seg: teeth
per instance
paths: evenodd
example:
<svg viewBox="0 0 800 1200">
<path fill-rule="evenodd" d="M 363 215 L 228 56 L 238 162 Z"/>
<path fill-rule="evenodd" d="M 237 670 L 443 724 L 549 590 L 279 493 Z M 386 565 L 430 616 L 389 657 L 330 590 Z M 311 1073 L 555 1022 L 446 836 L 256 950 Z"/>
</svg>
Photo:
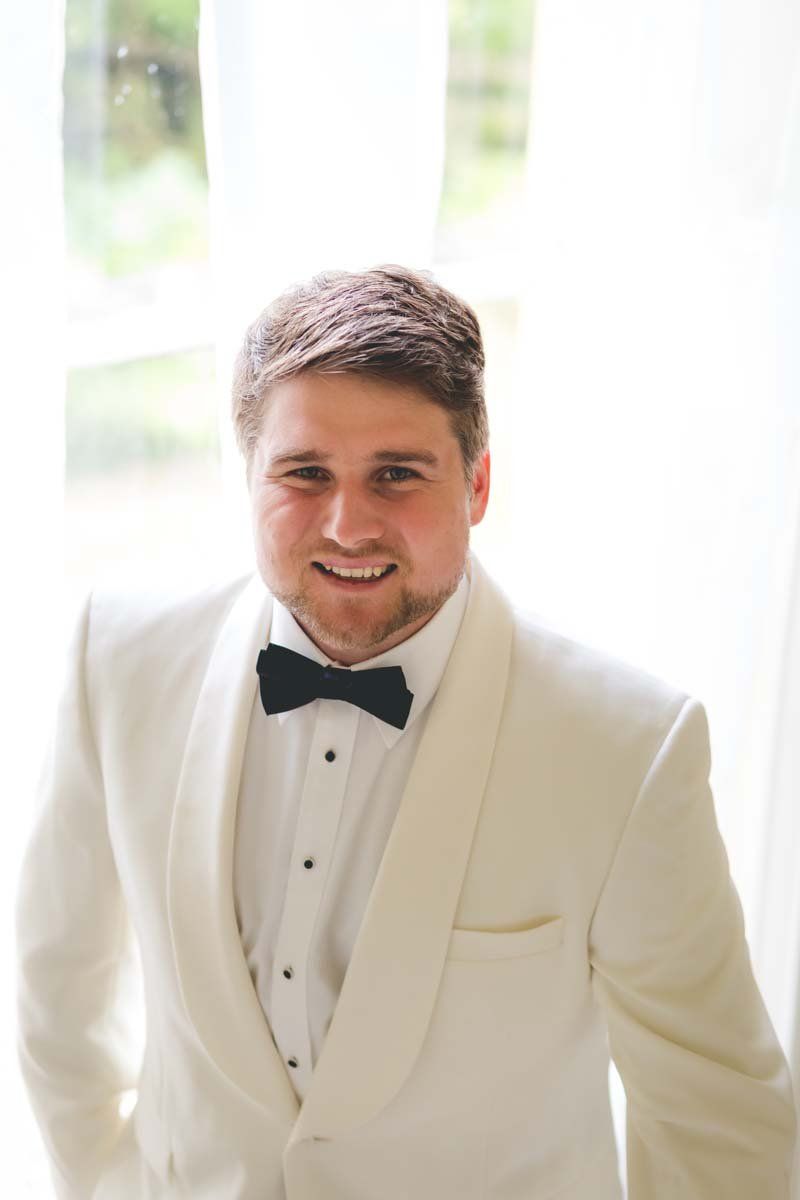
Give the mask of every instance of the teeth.
<svg viewBox="0 0 800 1200">
<path fill-rule="evenodd" d="M 322 564 L 326 570 L 338 576 L 346 578 L 378 578 L 388 570 L 388 567 L 375 567 L 371 566 L 363 568 L 345 568 L 333 566 L 330 564 Z"/>
</svg>

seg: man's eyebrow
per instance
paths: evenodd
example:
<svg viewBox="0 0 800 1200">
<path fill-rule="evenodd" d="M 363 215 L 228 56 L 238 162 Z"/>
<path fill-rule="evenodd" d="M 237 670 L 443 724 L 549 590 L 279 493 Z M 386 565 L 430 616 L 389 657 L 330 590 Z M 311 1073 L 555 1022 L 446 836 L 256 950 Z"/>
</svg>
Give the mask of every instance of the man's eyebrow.
<svg viewBox="0 0 800 1200">
<path fill-rule="evenodd" d="M 403 448 L 399 449 L 385 449 L 377 451 L 368 460 L 375 463 L 405 463 L 414 462 L 434 468 L 439 466 L 439 459 L 431 452 L 421 448 Z M 276 456 L 270 457 L 269 464 L 272 468 L 292 463 L 306 464 L 311 463 L 323 463 L 331 460 L 332 454 L 310 449 L 291 448 Z"/>
<path fill-rule="evenodd" d="M 377 451 L 372 457 L 371 461 L 383 463 L 415 462 L 432 467 L 436 467 L 440 464 L 438 458 L 430 451 L 418 448 L 411 449 L 389 449 Z"/>
<path fill-rule="evenodd" d="M 332 455 L 312 449 L 305 450 L 297 448 L 292 448 L 279 455 L 275 456 L 269 458 L 269 465 L 274 467 L 284 465 L 288 463 L 315 463 L 328 461 Z"/>
</svg>

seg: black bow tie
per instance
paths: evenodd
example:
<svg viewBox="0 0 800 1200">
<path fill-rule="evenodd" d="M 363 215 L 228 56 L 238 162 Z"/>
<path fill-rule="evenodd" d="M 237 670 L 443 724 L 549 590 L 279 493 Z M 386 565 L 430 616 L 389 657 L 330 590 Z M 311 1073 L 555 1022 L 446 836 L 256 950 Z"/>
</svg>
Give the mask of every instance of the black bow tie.
<svg viewBox="0 0 800 1200">
<path fill-rule="evenodd" d="M 259 655 L 256 668 L 260 679 L 260 691 L 263 707 L 268 715 L 292 710 L 319 698 L 344 700 L 357 706 L 396 728 L 404 729 L 414 695 L 406 688 L 403 670 L 399 666 L 375 668 L 358 671 L 321 665 L 307 657 L 271 642 Z"/>
</svg>

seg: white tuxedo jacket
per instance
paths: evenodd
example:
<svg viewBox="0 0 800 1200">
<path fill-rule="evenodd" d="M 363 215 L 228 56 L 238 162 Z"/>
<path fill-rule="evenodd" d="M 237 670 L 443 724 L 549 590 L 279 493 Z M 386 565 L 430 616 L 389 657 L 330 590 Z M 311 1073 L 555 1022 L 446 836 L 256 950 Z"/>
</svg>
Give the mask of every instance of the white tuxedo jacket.
<svg viewBox="0 0 800 1200">
<path fill-rule="evenodd" d="M 787 1200 L 795 1120 L 788 1071 L 752 975 L 742 918 L 708 789 L 709 744 L 702 706 L 655 679 L 520 618 L 474 560 L 471 597 L 392 830 L 309 1093 L 299 1106 L 253 988 L 238 934 L 231 886 L 236 803 L 246 730 L 257 684 L 255 662 L 270 625 L 270 599 L 259 580 L 244 581 L 175 602 L 97 597 L 85 610 L 71 650 L 68 682 L 18 895 L 21 1063 L 62 1200 L 615 1200 L 622 1196 L 608 1098 L 609 1046 L 628 1094 L 627 1163 L 630 1200 Z M 120 997 L 130 944 L 138 945 L 146 1009 L 144 1060 L 132 1061 Z M 133 1087 L 139 1096 L 130 1118 L 119 1117 L 119 1095 Z"/>
</svg>

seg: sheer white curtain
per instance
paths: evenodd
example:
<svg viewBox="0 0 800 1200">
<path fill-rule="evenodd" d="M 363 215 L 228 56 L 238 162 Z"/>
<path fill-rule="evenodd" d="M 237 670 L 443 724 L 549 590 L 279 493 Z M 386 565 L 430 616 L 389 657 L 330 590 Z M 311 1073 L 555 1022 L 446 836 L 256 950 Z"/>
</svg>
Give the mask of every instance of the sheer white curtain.
<svg viewBox="0 0 800 1200">
<path fill-rule="evenodd" d="M 430 265 L 443 166 L 447 43 L 446 0 L 411 0 L 404 4 L 376 4 L 371 0 L 297 0 L 290 4 L 259 0 L 202 0 L 200 37 L 201 71 L 211 207 L 212 259 L 216 277 L 218 360 L 226 480 L 235 514 L 230 527 L 249 537 L 242 499 L 241 469 L 232 450 L 226 399 L 231 361 L 248 321 L 285 285 L 328 267 L 361 268 L 392 260 L 423 268 Z"/>
<path fill-rule="evenodd" d="M 63 9 L 58 0 L 45 3 L 3 6 L 3 36 L 0 40 L 0 135 L 4 164 L 0 203 L 0 326 L 3 331 L 2 366 L 2 435 L 0 439 L 0 489 L 2 493 L 2 598 L 0 602 L 0 641 L 4 793 L 3 836 L 0 840 L 0 1030 L 0 1073 L 5 1129 L 3 1160 L 4 1192 L 19 1196 L 47 1196 L 47 1177 L 37 1133 L 24 1094 L 17 1066 L 13 910 L 20 856 L 31 826 L 34 789 L 63 654 L 61 529 L 63 461 L 63 257 L 60 124 L 60 88 L 63 51 Z"/>
<path fill-rule="evenodd" d="M 534 56 L 526 290 L 516 396 L 515 555 L 510 569 L 531 607 L 592 642 L 611 648 L 696 694 L 709 708 L 718 814 L 743 902 L 757 975 L 783 1044 L 791 1052 L 800 932 L 798 701 L 800 674 L 797 565 L 800 386 L 797 328 L 800 294 L 800 10 L 793 0 L 676 0 L 668 5 L 651 0 L 538 0 Z"/>
</svg>

